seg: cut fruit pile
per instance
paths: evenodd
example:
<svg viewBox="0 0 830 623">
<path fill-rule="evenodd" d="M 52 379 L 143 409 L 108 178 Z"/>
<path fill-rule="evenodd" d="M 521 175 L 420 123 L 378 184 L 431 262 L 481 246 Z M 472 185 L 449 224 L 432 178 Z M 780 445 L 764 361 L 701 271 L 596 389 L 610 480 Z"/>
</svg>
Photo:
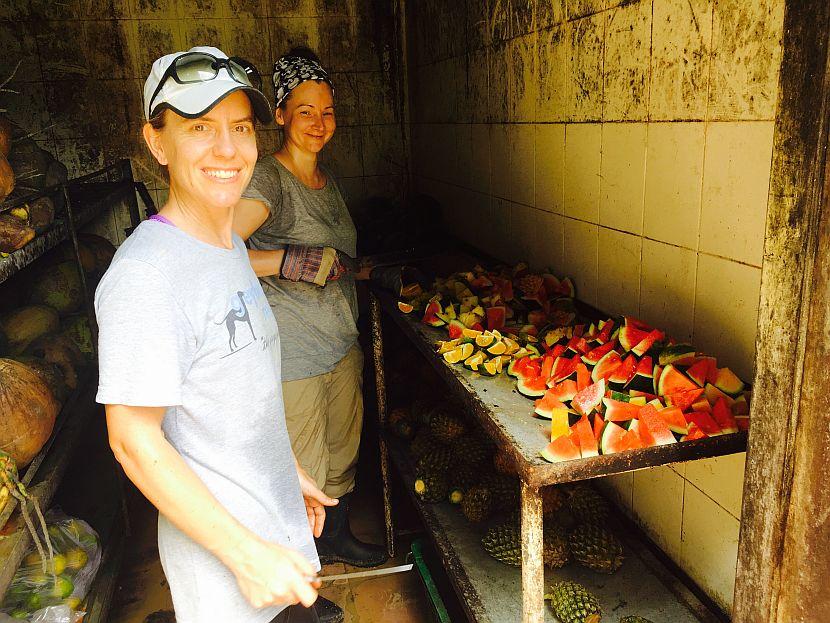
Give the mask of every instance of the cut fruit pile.
<svg viewBox="0 0 830 623">
<path fill-rule="evenodd" d="M 727 367 L 719 368 L 716 359 L 698 352 L 690 345 L 667 340 L 664 333 L 632 317 L 601 321 L 596 325 L 574 325 L 571 337 L 564 335 L 556 341 L 542 341 L 546 352 L 542 355 L 525 357 L 510 366 L 520 393 L 534 399 L 534 415 L 551 420 L 551 442 L 541 453 L 546 460 L 553 462 L 589 457 L 737 432 L 748 428 L 749 392 L 744 382 Z"/>
</svg>

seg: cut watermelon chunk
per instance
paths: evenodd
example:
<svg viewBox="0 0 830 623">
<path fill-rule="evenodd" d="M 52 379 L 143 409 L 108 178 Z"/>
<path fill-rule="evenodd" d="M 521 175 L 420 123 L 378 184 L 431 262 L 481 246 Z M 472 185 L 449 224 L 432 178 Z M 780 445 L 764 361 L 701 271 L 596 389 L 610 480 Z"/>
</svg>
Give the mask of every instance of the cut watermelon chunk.
<svg viewBox="0 0 830 623">
<path fill-rule="evenodd" d="M 566 436 L 570 434 L 569 423 L 569 414 L 567 409 L 560 409 L 554 413 L 551 419 L 551 434 L 550 439 L 553 441 L 562 436 Z"/>
<path fill-rule="evenodd" d="M 578 392 L 577 383 L 572 380 L 565 380 L 555 385 L 546 392 L 545 396 L 551 396 L 552 398 L 561 402 L 570 402 Z"/>
<path fill-rule="evenodd" d="M 658 414 L 663 420 L 671 431 L 685 436 L 688 432 L 688 422 L 679 408 L 675 407 L 669 407 L 659 411 Z"/>
<path fill-rule="evenodd" d="M 642 407 L 638 405 L 620 401 L 614 400 L 610 398 L 603 398 L 603 402 L 605 406 L 605 412 L 604 416 L 606 421 L 615 422 L 621 422 L 636 419 L 639 415 L 640 411 Z"/>
<path fill-rule="evenodd" d="M 463 323 L 453 318 L 448 324 L 448 334 L 450 339 L 456 339 L 461 338 L 466 327 Z"/>
<path fill-rule="evenodd" d="M 569 409 L 558 400 L 554 396 L 550 395 L 550 389 L 542 398 L 540 398 L 534 402 L 534 413 L 540 417 L 547 419 L 552 419 L 554 413 L 564 409 L 565 413 Z"/>
<path fill-rule="evenodd" d="M 698 388 L 697 385 L 671 364 L 669 364 L 662 369 L 657 389 L 657 394 L 661 396 L 665 396 L 689 390 L 694 390 Z"/>
<path fill-rule="evenodd" d="M 679 408 L 684 412 L 688 411 L 694 402 L 703 394 L 704 390 L 703 388 L 694 389 L 678 392 L 665 396 L 665 401 L 668 406 L 674 406 Z"/>
<path fill-rule="evenodd" d="M 553 369 L 554 363 L 557 359 L 550 354 L 543 356 L 542 368 L 541 369 L 540 376 L 542 376 L 546 379 L 550 377 Z"/>
<path fill-rule="evenodd" d="M 487 329 L 491 331 L 494 330 L 501 330 L 505 327 L 506 319 L 506 308 L 503 306 L 493 306 L 486 309 Z"/>
<path fill-rule="evenodd" d="M 709 436 L 718 435 L 722 433 L 721 428 L 709 413 L 703 412 L 696 412 L 692 411 L 684 415 L 689 425 L 694 424 Z"/>
<path fill-rule="evenodd" d="M 746 395 L 742 395 L 733 402 L 731 406 L 732 413 L 737 416 L 740 415 L 749 415 L 749 404 L 747 400 Z"/>
<path fill-rule="evenodd" d="M 664 347 L 659 356 L 659 363 L 664 366 L 669 364 L 682 365 L 691 365 L 689 362 L 694 360 L 697 353 L 692 345 L 685 343 L 678 343 Z"/>
<path fill-rule="evenodd" d="M 592 422 L 594 435 L 598 442 L 601 437 L 602 432 L 606 424 L 605 420 L 603 418 L 599 413 L 596 413 L 591 416 L 593 418 Z"/>
<path fill-rule="evenodd" d="M 600 381 L 577 393 L 574 397 L 571 403 L 572 407 L 579 413 L 583 415 L 588 415 L 601 404 L 603 398 L 605 393 L 605 380 Z"/>
<path fill-rule="evenodd" d="M 575 289 L 573 284 L 570 278 L 566 277 L 560 281 L 559 286 L 557 292 L 560 296 L 570 298 L 574 298 L 575 294 Z"/>
<path fill-rule="evenodd" d="M 657 445 L 655 439 L 645 425 L 639 420 L 635 419 L 630 422 L 628 430 L 636 432 L 644 447 L 652 447 Z"/>
<path fill-rule="evenodd" d="M 654 393 L 659 395 L 658 387 L 659 381 L 661 377 L 662 371 L 662 367 L 656 364 L 653 369 L 653 389 Z"/>
<path fill-rule="evenodd" d="M 596 383 L 602 379 L 607 381 L 607 380 L 622 364 L 622 360 L 620 356 L 617 352 L 612 350 L 607 353 L 594 367 L 592 371 L 592 380 Z"/>
<path fill-rule="evenodd" d="M 634 389 L 630 389 L 628 392 L 631 398 L 640 397 L 644 398 L 647 402 L 651 402 L 659 397 L 654 394 Z"/>
<path fill-rule="evenodd" d="M 632 316 L 623 316 L 623 326 L 630 326 L 636 329 L 647 333 L 653 330 L 653 327 L 642 321 Z"/>
<path fill-rule="evenodd" d="M 579 440 L 580 450 L 582 459 L 594 456 L 598 456 L 598 445 L 590 423 L 587 417 L 583 415 L 573 428 L 577 435 Z"/>
<path fill-rule="evenodd" d="M 560 344 L 556 344 L 549 350 L 549 354 L 551 354 L 554 358 L 558 358 L 565 353 L 566 349 L 565 345 Z"/>
<path fill-rule="evenodd" d="M 653 440 L 655 445 L 665 445 L 677 442 L 675 438 L 664 419 L 660 415 L 652 405 L 647 405 L 640 410 L 638 422 L 638 429 L 644 442 L 646 434 Z"/>
<path fill-rule="evenodd" d="M 530 398 L 538 398 L 544 396 L 548 388 L 547 389 L 546 379 L 540 376 L 533 378 L 521 378 L 517 380 L 517 390 L 523 395 Z"/>
<path fill-rule="evenodd" d="M 695 423 L 689 424 L 689 429 L 688 433 L 681 438 L 681 441 L 691 441 L 708 437 L 705 432 L 703 432 Z"/>
<path fill-rule="evenodd" d="M 707 399 L 711 405 L 714 405 L 717 400 L 721 398 L 725 399 L 727 403 L 730 407 L 734 403 L 734 399 L 711 384 L 707 383 L 705 387 L 705 394 Z"/>
<path fill-rule="evenodd" d="M 557 383 L 570 378 L 573 377 L 573 380 L 576 380 L 576 375 L 577 367 L 579 364 L 579 359 L 575 357 L 571 359 L 565 359 L 561 356 L 558 360 L 564 362 L 562 368 L 551 376 L 550 379 Z"/>
<path fill-rule="evenodd" d="M 600 449 L 603 455 L 610 454 L 623 451 L 622 441 L 628 431 L 620 426 L 612 422 L 607 422 L 604 428 L 600 440 Z"/>
<path fill-rule="evenodd" d="M 608 379 L 608 383 L 611 388 L 621 389 L 627 385 L 632 379 L 636 373 L 636 369 L 638 364 L 636 357 L 632 355 L 628 355 L 622 362 L 622 364 L 612 373 Z"/>
<path fill-rule="evenodd" d="M 595 366 L 601 359 L 613 349 L 615 344 L 612 342 L 608 342 L 595 348 L 582 356 L 582 359 L 585 364 L 591 367 Z"/>
<path fill-rule="evenodd" d="M 618 338 L 620 345 L 626 352 L 630 351 L 642 341 L 648 337 L 649 332 L 644 331 L 637 329 L 633 326 L 627 324 L 619 330 Z"/>
<path fill-rule="evenodd" d="M 735 420 L 739 431 L 749 431 L 749 416 L 735 416 Z"/>
<path fill-rule="evenodd" d="M 599 333 L 595 336 L 595 341 L 601 344 L 604 344 L 610 341 L 611 333 L 613 329 L 614 325 L 614 321 L 609 319 L 603 324 L 601 329 Z"/>
<path fill-rule="evenodd" d="M 658 330 L 654 330 L 649 333 L 638 343 L 631 349 L 632 353 L 640 357 L 644 356 L 654 345 L 658 341 L 662 340 L 665 336 L 663 332 Z"/>
<path fill-rule="evenodd" d="M 639 436 L 636 430 L 629 429 L 626 432 L 621 441 L 621 451 L 639 449 L 645 447 L 645 445 Z"/>
<path fill-rule="evenodd" d="M 710 362 L 706 359 L 700 359 L 686 371 L 687 376 L 690 378 L 701 387 L 705 387 L 707 376 L 709 373 Z"/>
<path fill-rule="evenodd" d="M 577 387 L 577 391 L 581 391 L 587 388 L 591 383 L 591 376 L 590 372 L 587 367 L 584 363 L 579 363 L 576 370 L 577 378 L 576 383 Z"/>
<path fill-rule="evenodd" d="M 738 432 L 738 426 L 729 406 L 723 398 L 717 400 L 712 409 L 711 415 L 724 434 L 728 434 Z"/>
<path fill-rule="evenodd" d="M 695 401 L 691 406 L 691 411 L 701 411 L 710 412 L 712 411 L 712 407 L 709 402 L 704 396 Z"/>
<path fill-rule="evenodd" d="M 528 356 L 512 360 L 508 367 L 508 374 L 519 379 L 535 378 L 541 375 L 541 358 Z"/>
<path fill-rule="evenodd" d="M 745 388 L 744 382 L 728 368 L 722 368 L 717 370 L 717 374 L 716 379 L 713 385 L 725 393 L 735 396 L 739 395 Z"/>
<path fill-rule="evenodd" d="M 561 436 L 549 444 L 541 452 L 541 456 L 546 460 L 553 463 L 577 459 L 581 457 L 580 451 L 577 445 L 571 440 L 570 436 Z"/>
</svg>

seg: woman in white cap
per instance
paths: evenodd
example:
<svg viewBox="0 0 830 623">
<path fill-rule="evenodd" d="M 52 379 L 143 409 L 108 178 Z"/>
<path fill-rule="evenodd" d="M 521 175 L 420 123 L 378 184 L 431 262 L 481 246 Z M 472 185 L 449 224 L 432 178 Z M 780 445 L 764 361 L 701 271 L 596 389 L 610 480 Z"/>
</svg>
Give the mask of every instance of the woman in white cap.
<svg viewBox="0 0 830 623">
<path fill-rule="evenodd" d="M 275 120 L 282 129 L 283 143 L 276 153 L 261 158 L 234 216 L 234 230 L 248 242 L 251 261 L 279 323 L 282 337 L 283 390 L 289 435 L 297 460 L 327 495 L 341 502 L 329 511 L 323 534 L 316 542 L 321 562 L 342 562 L 361 567 L 377 566 L 387 559 L 385 548 L 358 540 L 351 532 L 348 519 L 349 495 L 353 491 L 363 417 L 362 377 L 363 357 L 358 341 L 355 278 L 365 278 L 368 271 L 349 273 L 334 282 L 309 283 L 285 278 L 286 266 L 308 262 L 306 245 L 325 245 L 353 258 L 356 254 L 356 231 L 333 174 L 319 162 L 319 154 L 336 130 L 333 84 L 316 55 L 306 48 L 294 48 L 274 64 L 273 80 L 276 96 Z"/>
<path fill-rule="evenodd" d="M 282 408 L 279 331 L 264 293 L 249 263 L 244 244 L 232 231 L 233 210 L 256 164 L 255 118 L 267 123 L 272 116 L 266 98 L 253 85 L 244 65 L 215 48 L 201 47 L 157 59 L 144 86 L 144 138 L 153 156 L 169 171 L 170 196 L 157 217 L 141 224 L 120 248 L 96 292 L 100 377 L 97 401 L 105 405 L 111 446 L 128 477 L 159 510 L 158 541 L 162 564 L 170 586 L 178 623 L 258 623 L 297 620 L 288 604 L 311 606 L 317 597 L 315 576 L 319 564 L 311 533 L 320 534 L 325 516 L 324 506 L 336 504 L 316 487 L 295 461 L 289 442 Z"/>
</svg>

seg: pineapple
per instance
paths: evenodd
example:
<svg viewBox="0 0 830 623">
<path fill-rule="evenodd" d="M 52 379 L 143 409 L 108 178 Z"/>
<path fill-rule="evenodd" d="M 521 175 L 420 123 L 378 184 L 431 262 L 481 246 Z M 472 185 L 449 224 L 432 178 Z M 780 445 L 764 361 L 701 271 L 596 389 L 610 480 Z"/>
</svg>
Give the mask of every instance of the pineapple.
<svg viewBox="0 0 830 623">
<path fill-rule="evenodd" d="M 451 463 L 452 455 L 450 448 L 442 445 L 437 445 L 427 450 L 417 459 L 417 472 L 423 472 L 427 471 L 432 472 L 447 472 Z"/>
<path fill-rule="evenodd" d="M 415 436 L 410 446 L 410 452 L 412 456 L 416 461 L 428 451 L 440 444 L 434 438 L 427 428 L 422 428 Z"/>
<path fill-rule="evenodd" d="M 420 499 L 426 502 L 436 502 L 441 501 L 447 497 L 449 487 L 446 475 L 440 472 L 428 471 L 422 473 L 416 478 L 414 488 L 416 493 Z"/>
<path fill-rule="evenodd" d="M 610 506 L 606 499 L 592 488 L 585 484 L 581 484 L 572 488 L 569 493 L 569 497 L 567 501 L 568 508 L 579 523 L 601 523 L 610 515 Z"/>
<path fill-rule="evenodd" d="M 449 414 L 445 410 L 438 409 L 432 413 L 429 422 L 429 428 L 435 438 L 439 441 L 443 443 L 449 444 L 463 435 L 465 431 L 465 426 L 462 420 Z"/>
<path fill-rule="evenodd" d="M 519 482 L 517 478 L 499 474 L 490 474 L 485 478 L 483 482 L 490 491 L 493 509 L 499 511 L 509 511 L 518 507 L 520 497 Z"/>
<path fill-rule="evenodd" d="M 479 482 L 480 478 L 480 471 L 474 466 L 469 464 L 451 465 L 449 476 L 451 488 L 460 490 L 463 492 Z"/>
<path fill-rule="evenodd" d="M 489 489 L 483 485 L 475 485 L 466 492 L 461 503 L 462 511 L 467 519 L 474 524 L 483 521 L 489 517 L 492 511 L 491 494 Z"/>
<path fill-rule="evenodd" d="M 412 404 L 411 411 L 412 417 L 417 424 L 427 426 L 429 425 L 432 414 L 436 407 L 436 403 L 430 399 L 418 399 Z"/>
<path fill-rule="evenodd" d="M 616 572 L 622 564 L 623 560 L 622 546 L 618 538 L 605 528 L 597 525 L 585 524 L 578 527 L 571 532 L 569 540 L 572 555 L 577 562 L 590 569 L 597 572 L 610 574 Z"/>
<path fill-rule="evenodd" d="M 576 582 L 564 581 L 552 585 L 550 593 L 545 595 L 545 599 L 550 601 L 553 612 L 561 623 L 600 623 L 602 612 L 597 598 Z"/>
<path fill-rule="evenodd" d="M 559 526 L 545 526 L 544 530 L 543 545 L 543 562 L 546 567 L 555 568 L 559 568 L 567 564 L 571 559 L 571 554 L 570 547 L 566 531 Z"/>
<path fill-rule="evenodd" d="M 552 486 L 547 486 L 542 488 L 543 514 L 544 518 L 547 519 L 554 517 L 556 514 L 562 507 L 565 501 L 565 495 L 560 487 Z"/>
<path fill-rule="evenodd" d="M 454 468 L 464 465 L 468 465 L 478 470 L 483 467 L 489 458 L 491 450 L 491 442 L 487 439 L 477 434 L 471 433 L 459 437 L 453 442 L 451 446 L 453 450 L 453 466 Z"/>
<path fill-rule="evenodd" d="M 628 616 L 621 619 L 619 623 L 654 623 L 649 620 L 639 616 Z"/>
<path fill-rule="evenodd" d="M 481 540 L 482 546 L 489 555 L 502 563 L 513 566 L 521 566 L 522 559 L 521 552 L 521 538 L 519 526 L 514 522 L 509 521 L 506 523 L 495 526 L 489 529 Z"/>
</svg>

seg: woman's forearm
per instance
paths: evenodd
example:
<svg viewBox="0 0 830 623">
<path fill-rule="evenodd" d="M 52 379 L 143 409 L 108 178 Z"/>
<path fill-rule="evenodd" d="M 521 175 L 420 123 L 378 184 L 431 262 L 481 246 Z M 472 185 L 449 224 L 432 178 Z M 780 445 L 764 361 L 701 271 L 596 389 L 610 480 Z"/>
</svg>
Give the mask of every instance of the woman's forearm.
<svg viewBox="0 0 830 623">
<path fill-rule="evenodd" d="M 254 271 L 258 277 L 275 276 L 279 276 L 284 256 L 284 250 L 262 250 L 248 249 L 249 260 Z"/>
</svg>

